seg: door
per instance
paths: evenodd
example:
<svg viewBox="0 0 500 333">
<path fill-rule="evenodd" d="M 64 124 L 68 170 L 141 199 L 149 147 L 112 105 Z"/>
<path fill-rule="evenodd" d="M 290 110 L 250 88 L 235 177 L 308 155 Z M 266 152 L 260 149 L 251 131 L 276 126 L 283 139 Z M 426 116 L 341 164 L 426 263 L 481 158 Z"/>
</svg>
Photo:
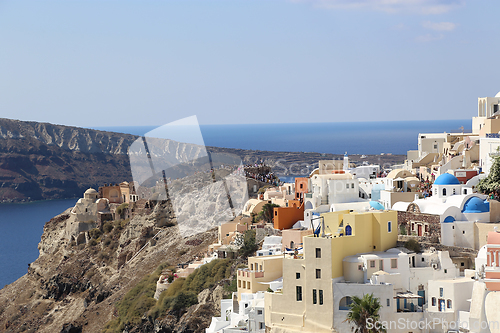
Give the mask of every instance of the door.
<svg viewBox="0 0 500 333">
<path fill-rule="evenodd" d="M 418 236 L 422 236 L 422 225 L 420 224 L 418 224 Z"/>
<path fill-rule="evenodd" d="M 439 310 L 440 312 L 444 312 L 445 310 L 445 301 L 444 299 L 440 299 L 439 302 Z"/>
<path fill-rule="evenodd" d="M 422 297 L 418 299 L 418 305 L 422 307 L 425 302 L 425 290 L 418 290 L 418 295 Z"/>
<path fill-rule="evenodd" d="M 352 235 L 352 227 L 349 225 L 347 225 L 345 229 L 346 233 L 346 236 Z"/>
</svg>

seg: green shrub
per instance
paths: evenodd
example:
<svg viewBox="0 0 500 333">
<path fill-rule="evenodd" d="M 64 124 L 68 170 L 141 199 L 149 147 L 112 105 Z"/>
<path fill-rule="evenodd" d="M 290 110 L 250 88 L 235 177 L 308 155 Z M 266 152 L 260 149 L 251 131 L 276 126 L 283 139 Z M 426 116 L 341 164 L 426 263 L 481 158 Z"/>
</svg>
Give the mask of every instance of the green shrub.
<svg viewBox="0 0 500 333">
<path fill-rule="evenodd" d="M 121 204 L 116 208 L 116 212 L 118 215 L 122 215 L 123 212 L 127 209 L 128 209 L 129 204 L 127 203 L 123 203 Z"/>
<path fill-rule="evenodd" d="M 100 237 L 102 234 L 101 230 L 97 228 L 96 228 L 89 230 L 89 235 L 92 239 L 96 239 Z"/>
<path fill-rule="evenodd" d="M 405 244 L 404 246 L 409 250 L 417 253 L 421 252 L 421 247 L 419 243 L 416 239 L 409 239 Z"/>
<path fill-rule="evenodd" d="M 228 293 L 229 293 L 229 297 L 227 298 L 231 298 L 231 295 L 232 293 L 237 291 L 237 277 L 235 274 L 234 276 L 230 283 L 224 286 L 224 290 Z"/>
<path fill-rule="evenodd" d="M 126 324 L 138 325 L 141 321 L 141 317 L 153 307 L 158 302 L 153 298 L 156 288 L 156 283 L 163 269 L 169 265 L 166 263 L 161 265 L 151 274 L 146 276 L 124 296 L 122 300 L 115 304 L 118 312 L 118 318 L 115 319 L 107 323 L 103 332 L 110 333 L 117 333 L 122 332 Z"/>
<path fill-rule="evenodd" d="M 104 238 L 103 243 L 104 246 L 108 246 L 111 242 L 113 240 L 109 237 L 105 237 L 107 238 Z"/>
<path fill-rule="evenodd" d="M 88 246 L 89 246 L 93 247 L 97 245 L 97 240 L 95 239 L 91 239 L 88 244 Z"/>
<path fill-rule="evenodd" d="M 232 261 L 228 259 L 216 259 L 209 263 L 202 266 L 196 270 L 186 278 L 179 278 L 172 282 L 167 290 L 161 294 L 158 301 L 155 301 L 153 297 L 156 289 L 156 283 L 163 269 L 170 267 L 168 263 L 160 265 L 152 274 L 145 277 L 123 297 L 121 301 L 116 304 L 119 317 L 107 323 L 104 332 L 109 333 L 117 333 L 122 331 L 127 323 L 137 325 L 146 312 L 155 319 L 163 316 L 169 311 L 175 311 L 179 317 L 186 308 L 198 303 L 197 294 L 206 288 L 212 287 L 219 281 L 230 277 Z"/>
<path fill-rule="evenodd" d="M 113 224 L 111 222 L 108 222 L 104 223 L 104 224 L 102 228 L 104 232 L 104 233 L 108 233 L 112 231 L 113 229 Z"/>
</svg>

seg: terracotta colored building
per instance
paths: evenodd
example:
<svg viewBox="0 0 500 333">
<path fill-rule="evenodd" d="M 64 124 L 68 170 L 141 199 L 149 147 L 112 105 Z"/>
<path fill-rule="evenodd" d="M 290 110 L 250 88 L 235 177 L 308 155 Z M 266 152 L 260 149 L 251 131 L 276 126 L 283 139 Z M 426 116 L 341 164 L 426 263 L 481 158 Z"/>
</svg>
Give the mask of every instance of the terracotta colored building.
<svg viewBox="0 0 500 333">
<path fill-rule="evenodd" d="M 308 194 L 308 182 L 309 178 L 295 178 L 295 199 L 298 200 L 302 201 L 304 198 L 304 196 L 307 192 Z"/>
<path fill-rule="evenodd" d="M 290 200 L 288 203 L 288 207 L 280 207 L 274 208 L 274 219 L 273 217 L 274 224 L 274 228 L 280 230 L 289 229 L 298 221 L 304 219 L 304 204 L 297 200 Z"/>
</svg>

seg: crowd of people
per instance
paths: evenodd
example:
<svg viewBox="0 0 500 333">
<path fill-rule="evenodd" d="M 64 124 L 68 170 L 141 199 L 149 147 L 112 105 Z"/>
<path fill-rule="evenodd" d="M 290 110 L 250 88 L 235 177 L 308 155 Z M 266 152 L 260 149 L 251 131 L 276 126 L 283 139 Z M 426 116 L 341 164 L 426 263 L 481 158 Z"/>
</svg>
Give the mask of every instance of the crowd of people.
<svg viewBox="0 0 500 333">
<path fill-rule="evenodd" d="M 271 167 L 265 165 L 262 161 L 258 163 L 245 165 L 244 168 L 245 175 L 247 178 L 251 178 L 262 182 L 270 184 L 274 186 L 279 186 L 281 183 L 279 179 L 271 169 Z"/>
</svg>

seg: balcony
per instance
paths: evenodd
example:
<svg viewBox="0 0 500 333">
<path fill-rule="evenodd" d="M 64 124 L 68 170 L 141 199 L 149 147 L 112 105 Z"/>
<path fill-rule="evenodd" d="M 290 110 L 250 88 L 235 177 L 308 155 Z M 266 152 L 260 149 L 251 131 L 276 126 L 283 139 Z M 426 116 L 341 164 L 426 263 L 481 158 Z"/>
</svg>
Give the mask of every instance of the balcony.
<svg viewBox="0 0 500 333">
<path fill-rule="evenodd" d="M 238 269 L 238 276 L 241 277 L 251 278 L 250 277 L 256 278 L 260 278 L 264 277 L 264 271 L 262 270 L 253 270 L 255 271 L 250 270 L 247 268 L 242 268 Z"/>
</svg>

